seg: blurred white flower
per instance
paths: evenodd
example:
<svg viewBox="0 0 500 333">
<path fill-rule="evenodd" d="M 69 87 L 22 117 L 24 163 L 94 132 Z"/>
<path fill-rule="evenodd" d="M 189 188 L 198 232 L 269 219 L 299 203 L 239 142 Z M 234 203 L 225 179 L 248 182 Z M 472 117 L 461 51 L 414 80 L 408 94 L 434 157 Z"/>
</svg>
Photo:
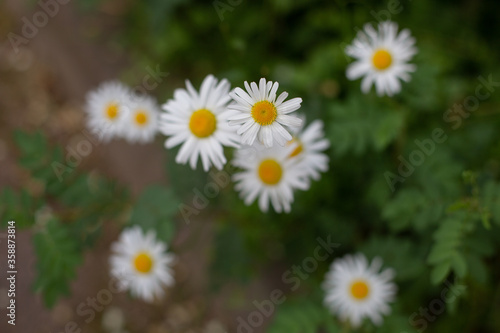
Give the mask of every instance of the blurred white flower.
<svg viewBox="0 0 500 333">
<path fill-rule="evenodd" d="M 176 157 L 176 163 L 185 164 L 189 161 L 191 168 L 195 169 L 200 155 L 204 171 L 208 171 L 212 164 L 220 171 L 227 161 L 224 155 L 223 146 L 238 147 L 240 141 L 233 128 L 228 125 L 228 116 L 227 105 L 230 100 L 229 95 L 230 84 L 225 78 L 219 82 L 210 74 L 204 80 L 198 93 L 193 87 L 190 81 L 186 81 L 187 90 L 178 88 L 174 93 L 174 99 L 169 100 L 163 107 L 166 112 L 161 114 L 160 131 L 171 138 L 166 139 L 165 145 L 168 149 L 183 143 Z"/>
<path fill-rule="evenodd" d="M 404 29 L 398 35 L 398 27 L 396 23 L 388 21 L 379 23 L 377 32 L 370 23 L 364 26 L 364 31 L 360 31 L 352 44 L 346 47 L 346 54 L 357 60 L 349 66 L 346 73 L 348 79 L 354 80 L 364 76 L 361 85 L 361 90 L 366 94 L 369 90 L 374 82 L 377 94 L 381 96 L 385 94 L 389 96 L 398 93 L 401 89 L 400 79 L 407 82 L 411 80 L 409 73 L 415 71 L 416 66 L 408 63 L 418 50 L 414 47 L 415 40 L 410 34 L 409 29 Z"/>
<path fill-rule="evenodd" d="M 154 138 L 158 130 L 159 114 L 160 113 L 159 108 L 154 98 L 146 95 L 142 96 L 130 95 L 125 108 L 124 116 L 121 122 L 120 135 L 128 141 L 132 143 L 144 143 L 151 142 Z"/>
<path fill-rule="evenodd" d="M 394 299 L 397 289 L 396 285 L 392 282 L 394 275 L 394 271 L 389 269 L 379 272 L 383 261 L 379 258 L 374 258 L 370 266 L 365 256 L 361 254 L 355 255 L 347 255 L 344 257 L 336 260 L 332 263 L 323 283 L 323 288 L 326 292 L 324 303 L 332 312 L 337 314 L 343 320 L 347 320 L 355 327 L 359 327 L 362 321 L 365 317 L 369 317 L 374 324 L 379 325 L 382 323 L 382 315 L 386 315 L 390 313 L 390 308 L 388 304 Z"/>
<path fill-rule="evenodd" d="M 240 149 L 235 152 L 235 157 L 232 163 L 244 170 L 233 175 L 233 180 L 236 184 L 235 189 L 240 192 L 240 196 L 244 199 L 245 204 L 250 205 L 259 196 L 258 205 L 262 212 L 267 212 L 269 207 L 270 201 L 276 212 L 290 212 L 291 208 L 291 204 L 294 200 L 293 191 L 295 189 L 307 190 L 310 186 L 304 169 L 300 167 L 297 158 L 291 158 L 289 157 L 296 147 L 295 143 L 286 147 L 276 146 L 271 148 L 267 148 L 263 145 L 257 142 L 252 146 L 248 146 Z"/>
<path fill-rule="evenodd" d="M 228 108 L 232 111 L 229 121 L 229 125 L 237 126 L 237 134 L 242 136 L 242 144 L 252 145 L 256 138 L 268 148 L 273 146 L 275 140 L 279 145 L 284 146 L 286 142 L 292 139 L 291 135 L 283 126 L 296 127 L 301 126 L 301 120 L 297 117 L 288 115 L 300 108 L 302 98 L 294 98 L 288 101 L 284 102 L 288 95 L 285 91 L 276 98 L 277 89 L 279 85 L 278 82 L 271 82 L 261 78 L 258 86 L 254 81 L 250 85 L 245 80 L 244 84 L 247 92 L 240 88 L 237 88 L 229 94 L 236 103 L 230 104 Z"/>
<path fill-rule="evenodd" d="M 125 108 L 129 101 L 130 91 L 126 86 L 117 81 L 103 82 L 99 87 L 87 94 L 85 110 L 87 114 L 87 126 L 91 132 L 99 138 L 99 140 L 106 142 L 120 134 L 121 128 L 121 120 L 123 120 Z"/>
<path fill-rule="evenodd" d="M 324 125 L 321 120 L 315 120 L 304 129 L 305 121 L 305 117 L 301 116 L 303 123 L 298 129 L 292 129 L 292 134 L 293 138 L 288 144 L 296 144 L 296 148 L 291 153 L 290 157 L 296 157 L 308 176 L 315 180 L 320 180 L 320 172 L 327 172 L 329 164 L 329 159 L 327 155 L 323 153 L 330 145 L 329 140 L 325 138 L 323 129 Z"/>
<path fill-rule="evenodd" d="M 110 258 L 111 275 L 119 280 L 124 288 L 129 289 L 134 297 L 138 297 L 148 302 L 153 301 L 155 297 L 161 298 L 164 294 L 163 287 L 173 285 L 174 281 L 172 274 L 171 265 L 174 260 L 174 255 L 166 253 L 167 245 L 157 240 L 154 231 L 143 232 L 139 227 L 135 226 L 122 232 L 118 240 L 111 247 L 113 253 Z"/>
</svg>

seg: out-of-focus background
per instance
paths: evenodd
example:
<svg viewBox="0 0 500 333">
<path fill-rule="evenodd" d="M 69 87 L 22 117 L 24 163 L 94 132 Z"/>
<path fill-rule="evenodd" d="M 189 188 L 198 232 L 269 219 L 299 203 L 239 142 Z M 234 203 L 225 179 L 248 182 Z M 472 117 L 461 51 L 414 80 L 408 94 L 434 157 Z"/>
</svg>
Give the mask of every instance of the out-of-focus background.
<svg viewBox="0 0 500 333">
<path fill-rule="evenodd" d="M 0 207 L 1 219 L 17 218 L 17 326 L 6 324 L 6 247 L 1 243 L 0 332 L 152 332 L 335 332 L 340 325 L 321 308 L 321 282 L 331 260 L 346 253 L 363 252 L 369 257 L 381 256 L 385 265 L 397 270 L 398 298 L 382 329 L 364 325 L 362 332 L 429 331 L 500 332 L 500 257 L 498 253 L 500 217 L 500 134 L 500 84 L 499 1 L 451 1 L 346 1 L 147 0 L 143 1 L 3 0 L 0 6 L 0 187 L 5 190 Z M 193 189 L 203 189 L 210 176 L 174 163 L 175 151 L 165 151 L 160 134 L 151 145 L 130 144 L 121 140 L 93 145 L 91 153 L 76 162 L 71 175 L 82 172 L 95 187 L 114 188 L 109 203 L 86 217 L 99 232 L 84 249 L 66 294 L 39 289 L 33 283 L 45 272 L 37 269 L 37 252 L 32 239 L 43 231 L 44 214 L 56 214 L 63 222 L 76 221 L 87 209 L 71 211 L 69 202 L 78 204 L 79 196 L 59 200 L 44 181 L 43 169 L 53 173 L 51 157 L 35 147 L 29 163 L 30 145 L 45 139 L 50 147 L 60 147 L 64 157 L 86 134 L 83 108 L 86 93 L 104 81 L 117 78 L 131 87 L 144 87 L 144 78 L 154 78 L 155 87 L 146 90 L 162 104 L 189 78 L 197 88 L 208 73 L 229 80 L 234 88 L 263 77 L 280 82 L 280 89 L 304 99 L 301 110 L 308 120 L 323 119 L 330 144 L 330 170 L 305 193 L 297 193 L 291 214 L 261 213 L 255 205 L 246 208 L 229 185 L 186 223 L 177 212 L 178 203 L 193 204 Z M 108 249 L 126 222 L 134 204 L 150 186 L 170 191 L 160 205 L 173 206 L 171 216 L 175 228 L 169 248 L 180 257 L 175 267 L 175 283 L 163 301 L 148 305 L 125 294 L 114 294 L 111 302 L 96 310 L 94 319 L 79 315 L 77 309 L 109 285 Z M 413 62 L 418 66 L 410 83 L 403 83 L 402 93 L 393 98 L 360 94 L 359 81 L 347 81 L 344 71 L 350 62 L 343 51 L 366 22 L 377 23 L 387 18 L 412 31 L 419 52 Z M 388 171 L 397 174 L 401 156 L 406 158 L 417 148 L 414 141 L 428 139 L 435 128 L 443 129 L 448 138 L 392 191 L 385 176 Z M 283 275 L 312 254 L 321 236 L 340 244 L 339 250 L 292 289 Z M 260 313 L 263 322 L 254 327 L 240 324 L 259 308 L 254 304 L 268 299 L 274 289 L 284 290 L 287 300 L 268 315 Z M 450 303 L 427 317 L 418 312 L 439 298 L 446 283 L 468 286 Z M 465 115 L 456 111 L 445 113 L 457 104 L 469 105 L 486 79 L 488 96 Z M 428 259 L 438 245 L 453 254 L 443 262 Z M 453 239 L 454 244 L 438 244 L 440 228 Z M 457 219 L 458 228 L 444 229 L 450 219 Z M 40 162 L 38 175 L 28 167 Z M 54 279 L 53 289 L 67 282 Z M 63 188 L 77 186 L 63 182 Z"/>
</svg>

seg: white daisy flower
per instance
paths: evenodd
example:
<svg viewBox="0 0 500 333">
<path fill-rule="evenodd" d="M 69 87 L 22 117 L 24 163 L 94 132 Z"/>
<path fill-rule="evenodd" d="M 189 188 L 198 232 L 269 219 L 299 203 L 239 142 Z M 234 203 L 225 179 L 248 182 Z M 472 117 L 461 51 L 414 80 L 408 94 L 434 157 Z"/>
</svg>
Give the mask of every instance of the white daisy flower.
<svg viewBox="0 0 500 333">
<path fill-rule="evenodd" d="M 96 89 L 87 94 L 85 110 L 87 114 L 87 125 L 90 131 L 97 136 L 100 140 L 105 142 L 120 134 L 121 126 L 121 121 L 124 115 L 124 108 L 128 102 L 130 93 L 129 89 L 119 82 L 115 81 L 103 83 Z"/>
<path fill-rule="evenodd" d="M 271 202 L 276 212 L 290 212 L 292 203 L 294 199 L 293 194 L 294 189 L 308 190 L 309 186 L 309 182 L 304 171 L 297 162 L 297 158 L 288 158 L 295 148 L 295 145 L 290 145 L 286 147 L 276 146 L 271 148 L 267 148 L 261 144 L 256 142 L 253 146 L 247 146 L 236 151 L 234 159 L 232 163 L 236 166 L 242 168 L 244 171 L 234 174 L 232 178 L 236 184 L 235 188 L 243 199 L 246 205 L 250 205 L 259 196 L 258 205 L 262 212 L 267 212 L 269 207 L 269 202 Z"/>
<path fill-rule="evenodd" d="M 242 136 L 242 143 L 252 145 L 256 138 L 268 148 L 273 146 L 275 140 L 279 145 L 284 146 L 286 142 L 292 139 L 291 134 L 282 126 L 297 127 L 301 125 L 301 120 L 297 117 L 288 115 L 300 108 L 302 98 L 294 98 L 288 101 L 284 102 L 289 93 L 283 92 L 276 98 L 277 89 L 279 85 L 278 82 L 271 82 L 261 78 L 258 86 L 254 81 L 250 85 L 245 80 L 244 84 L 247 92 L 240 88 L 237 88 L 229 94 L 236 103 L 230 104 L 228 108 L 233 111 L 229 121 L 229 125 L 238 125 L 237 134 Z"/>
<path fill-rule="evenodd" d="M 386 315 L 390 313 L 390 308 L 388 303 L 392 301 L 396 293 L 397 287 L 392 281 L 395 274 L 392 269 L 386 269 L 379 273 L 382 263 L 381 258 L 374 258 L 370 266 L 365 256 L 361 254 L 355 255 L 347 255 L 340 259 L 335 260 L 331 265 L 329 270 L 326 275 L 323 287 L 326 293 L 324 303 L 332 312 L 337 314 L 342 320 L 347 320 L 355 327 L 359 327 L 364 317 L 369 317 L 374 324 L 379 325 L 382 323 L 382 315 Z"/>
<path fill-rule="evenodd" d="M 161 114 L 160 131 L 171 138 L 166 140 L 165 145 L 168 149 L 183 143 L 176 157 L 176 163 L 185 164 L 189 161 L 191 168 L 195 170 L 199 155 L 206 172 L 212 164 L 220 171 L 227 161 L 223 152 L 223 146 L 238 147 L 240 140 L 234 129 L 228 125 L 228 116 L 227 105 L 230 100 L 229 95 L 230 84 L 225 78 L 217 84 L 217 79 L 210 75 L 203 80 L 199 93 L 195 91 L 190 81 L 186 81 L 187 90 L 177 89 L 174 93 L 174 98 L 162 106 L 166 112 Z"/>
<path fill-rule="evenodd" d="M 325 172 L 328 170 L 329 160 L 328 156 L 322 152 L 330 146 L 329 140 L 324 138 L 324 133 L 323 129 L 324 125 L 321 120 L 314 120 L 305 130 L 303 125 L 296 129 L 291 130 L 293 138 L 288 144 L 296 144 L 296 148 L 291 152 L 290 157 L 296 157 L 305 170 L 305 174 L 315 180 L 320 180 L 320 172 Z M 305 117 L 301 115 L 303 122 L 305 125 Z"/>
<path fill-rule="evenodd" d="M 154 232 L 152 231 L 145 233 L 137 226 L 122 231 L 118 240 L 111 247 L 113 253 L 110 258 L 111 271 L 111 275 L 119 280 L 124 288 L 130 290 L 132 295 L 148 302 L 153 301 L 155 297 L 161 298 L 164 294 L 163 287 L 172 285 L 174 281 L 172 274 L 171 265 L 174 260 L 174 256 L 170 254 L 166 253 L 167 245 L 157 240 Z"/>
<path fill-rule="evenodd" d="M 130 142 L 134 142 L 145 143 L 153 141 L 158 129 L 159 117 L 160 112 L 157 104 L 154 98 L 150 96 L 141 96 L 131 95 L 126 106 L 123 118 L 121 122 L 121 136 L 128 140 Z"/>
<path fill-rule="evenodd" d="M 379 23 L 378 33 L 371 24 L 364 25 L 364 31 L 360 31 L 352 44 L 346 47 L 346 53 L 357 60 L 347 68 L 346 74 L 348 79 L 354 80 L 364 76 L 361 85 L 361 89 L 365 94 L 370 90 L 372 83 L 375 83 L 376 91 L 379 96 L 386 94 L 390 96 L 401 91 L 401 85 L 399 79 L 408 82 L 410 78 L 409 72 L 415 71 L 416 66 L 408 63 L 418 50 L 414 47 L 415 41 L 407 28 L 397 34 L 398 27 L 396 23 L 388 21 Z"/>
</svg>

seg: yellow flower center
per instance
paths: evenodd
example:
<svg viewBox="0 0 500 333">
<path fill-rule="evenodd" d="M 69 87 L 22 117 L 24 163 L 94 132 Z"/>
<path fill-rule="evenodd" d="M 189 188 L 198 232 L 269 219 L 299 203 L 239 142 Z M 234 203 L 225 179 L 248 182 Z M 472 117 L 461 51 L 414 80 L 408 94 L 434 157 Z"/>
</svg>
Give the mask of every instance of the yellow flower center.
<svg viewBox="0 0 500 333">
<path fill-rule="evenodd" d="M 210 111 L 206 109 L 200 109 L 192 113 L 189 124 L 189 127 L 192 133 L 196 136 L 200 138 L 204 138 L 208 137 L 213 134 L 216 129 L 217 120 L 214 114 Z"/>
<path fill-rule="evenodd" d="M 134 259 L 134 265 L 137 271 L 141 273 L 148 273 L 151 269 L 153 265 L 153 261 L 149 254 L 142 252 L 137 255 Z"/>
<path fill-rule="evenodd" d="M 254 104 L 251 110 L 251 114 L 254 120 L 260 125 L 265 126 L 272 124 L 276 120 L 277 116 L 277 110 L 273 103 L 266 101 L 261 101 Z"/>
<path fill-rule="evenodd" d="M 350 287 L 351 294 L 354 298 L 358 300 L 362 300 L 366 298 L 369 294 L 370 290 L 368 285 L 365 281 L 361 280 L 357 280 L 351 284 L 351 289 Z"/>
<path fill-rule="evenodd" d="M 258 169 L 258 173 L 260 178 L 262 182 L 268 185 L 273 185 L 277 184 L 281 180 L 282 174 L 282 168 L 279 163 L 272 159 L 269 159 L 262 161 Z"/>
<path fill-rule="evenodd" d="M 378 70 L 384 70 L 388 68 L 392 63 L 392 57 L 390 53 L 387 50 L 383 49 L 378 49 L 374 54 L 372 60 L 374 67 Z"/>
<path fill-rule="evenodd" d="M 138 125 L 142 126 L 148 123 L 148 117 L 147 113 L 141 110 L 139 110 L 135 115 L 135 121 Z"/>
<path fill-rule="evenodd" d="M 109 103 L 106 108 L 105 111 L 105 115 L 106 115 L 108 119 L 114 119 L 118 116 L 119 108 L 118 104 L 116 103 Z"/>
<path fill-rule="evenodd" d="M 289 145 L 296 143 L 297 145 L 296 147 L 290 155 L 289 157 L 291 158 L 296 156 L 300 154 L 303 150 L 303 146 L 301 142 L 296 138 L 294 138 L 288 142 L 288 146 Z"/>
</svg>

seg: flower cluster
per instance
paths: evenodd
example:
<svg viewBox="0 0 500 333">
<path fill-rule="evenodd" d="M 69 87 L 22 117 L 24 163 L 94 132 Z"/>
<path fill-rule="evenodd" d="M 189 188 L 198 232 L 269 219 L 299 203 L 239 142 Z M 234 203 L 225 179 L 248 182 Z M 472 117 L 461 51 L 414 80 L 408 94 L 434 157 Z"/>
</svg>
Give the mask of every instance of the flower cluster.
<svg viewBox="0 0 500 333">
<path fill-rule="evenodd" d="M 254 82 L 244 84 L 246 89 L 237 88 L 230 92 L 230 83 L 225 79 L 219 81 L 210 74 L 204 80 L 198 93 L 189 81 L 186 81 L 186 89 L 179 89 L 174 92 L 174 98 L 163 105 L 164 112 L 160 117 L 159 131 L 169 137 L 164 144 L 168 148 L 181 145 L 175 160 L 184 165 L 188 162 L 194 170 L 200 157 L 205 172 L 213 165 L 220 170 L 227 162 L 223 148 L 228 147 L 236 148 L 232 163 L 244 171 L 232 175 L 237 187 L 246 204 L 250 204 L 259 196 L 259 208 L 265 212 L 271 203 L 277 212 L 290 212 L 293 199 L 293 189 L 308 190 L 310 178 L 319 180 L 319 173 L 328 170 L 328 157 L 322 152 L 329 147 L 329 142 L 323 138 L 322 122 L 318 119 L 302 132 L 303 118 L 290 115 L 300 108 L 301 98 L 296 98 L 286 101 L 288 94 L 284 92 L 277 96 L 278 82 L 270 82 L 262 78 L 258 85 Z"/>
<path fill-rule="evenodd" d="M 310 179 L 318 180 L 321 172 L 327 171 L 329 159 L 323 152 L 329 145 L 329 141 L 324 138 L 323 123 L 317 119 L 304 130 L 300 127 L 291 131 L 293 135 L 286 145 L 267 148 L 260 142 L 255 143 L 251 146 L 244 146 L 236 152 L 233 164 L 243 170 L 232 177 L 236 183 L 235 187 L 240 193 L 247 205 L 252 203 L 258 197 L 259 208 L 266 213 L 270 201 L 276 212 L 290 212 L 294 189 L 306 190 L 310 187 Z"/>
<path fill-rule="evenodd" d="M 322 120 L 315 120 L 305 127 L 306 116 L 295 114 L 302 104 L 302 98 L 287 99 L 288 92 L 278 93 L 279 84 L 262 78 L 259 82 L 244 82 L 244 89 L 238 87 L 232 90 L 227 79 L 220 80 L 209 74 L 203 81 L 198 92 L 187 79 L 185 89 L 177 89 L 160 111 L 151 97 L 133 95 L 128 88 L 117 82 L 105 83 L 89 94 L 87 101 L 88 127 L 103 140 L 122 137 L 132 142 L 151 142 L 158 131 L 167 136 L 165 146 L 168 150 L 180 145 L 175 161 L 180 164 L 188 164 L 195 170 L 200 159 L 203 171 L 208 171 L 212 166 L 220 170 L 226 165 L 225 147 L 234 148 L 234 154 L 231 163 L 239 169 L 232 177 L 236 188 L 247 206 L 257 201 L 261 211 L 267 212 L 271 204 L 276 212 L 290 212 L 295 190 L 308 190 L 312 180 L 319 180 L 321 172 L 328 171 L 329 157 L 324 153 L 330 144 L 324 134 Z M 382 323 L 382 316 L 390 312 L 389 302 L 394 299 L 397 287 L 393 282 L 394 273 L 391 268 L 380 272 L 382 261 L 377 257 L 370 263 L 361 253 L 338 259 L 333 262 L 323 284 L 326 295 L 324 300 L 325 306 L 354 327 L 360 326 L 364 318 L 369 318 L 376 324 Z M 357 60 L 347 68 L 346 76 L 351 80 L 362 78 L 361 91 L 367 94 L 374 83 L 377 95 L 392 96 L 401 90 L 400 80 L 409 81 L 411 72 L 417 68 L 409 62 L 416 53 L 415 42 L 407 29 L 399 32 L 396 23 L 387 21 L 379 24 L 378 31 L 368 23 L 345 52 Z M 158 241 L 152 231 L 145 234 L 138 226 L 124 231 L 112 248 L 113 254 L 110 259 L 112 275 L 122 280 L 123 286 L 131 291 L 132 295 L 151 301 L 163 295 L 163 287 L 174 284 L 171 269 L 173 256 L 166 253 L 167 245 Z"/>
<path fill-rule="evenodd" d="M 116 137 L 123 138 L 132 143 L 144 143 L 152 141 L 157 132 L 159 111 L 156 101 L 150 96 L 136 94 L 127 87 L 118 81 L 104 82 L 96 89 L 88 94 L 86 103 L 87 123 L 90 130 L 101 140 L 105 142 Z"/>
</svg>

